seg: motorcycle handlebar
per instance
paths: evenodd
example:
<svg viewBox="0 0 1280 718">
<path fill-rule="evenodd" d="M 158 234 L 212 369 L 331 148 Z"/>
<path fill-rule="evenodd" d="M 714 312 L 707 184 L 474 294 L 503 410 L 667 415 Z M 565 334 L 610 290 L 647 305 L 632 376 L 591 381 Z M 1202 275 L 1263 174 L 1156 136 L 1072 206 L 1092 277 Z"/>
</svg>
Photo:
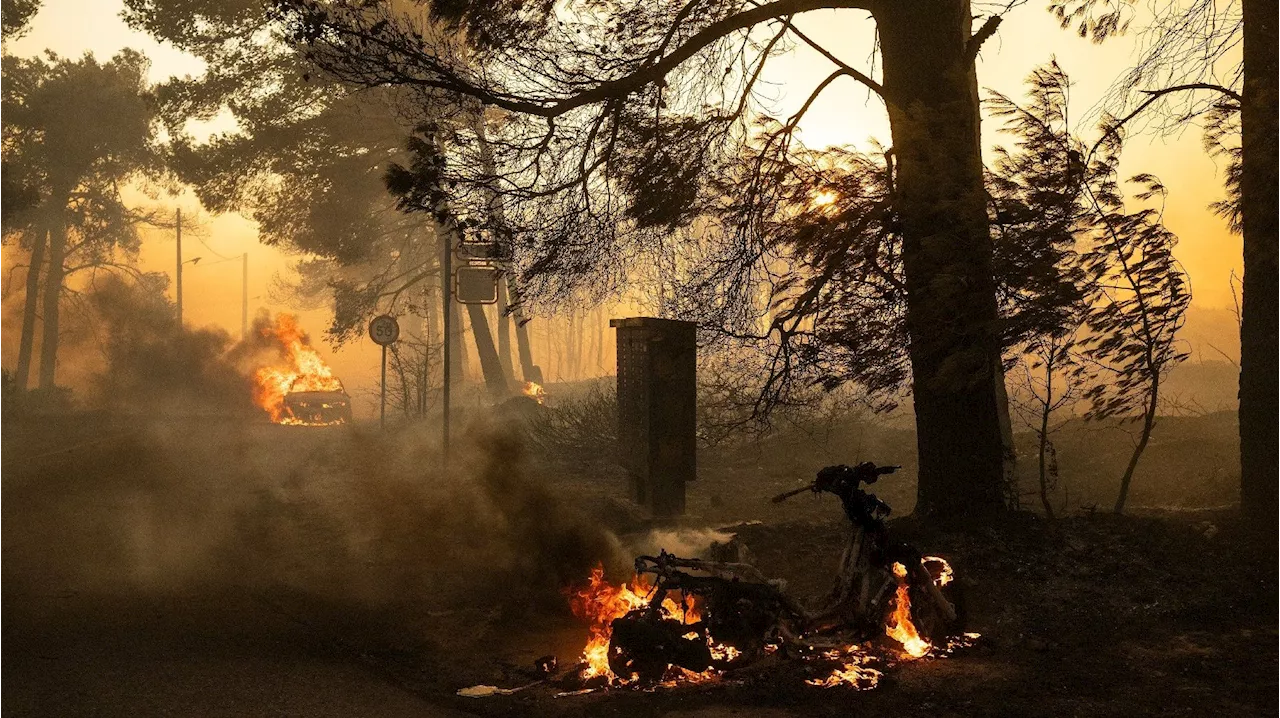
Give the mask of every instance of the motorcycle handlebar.
<svg viewBox="0 0 1280 718">
<path fill-rule="evenodd" d="M 878 476 L 891 474 L 902 467 L 898 465 L 876 466 L 869 462 L 852 467 L 839 467 L 851 471 L 864 471 L 873 476 Z M 771 503 L 779 503 L 795 495 L 808 491 L 817 491 L 821 490 L 818 479 L 807 485 L 777 495 L 771 498 Z"/>
<path fill-rule="evenodd" d="M 634 566 L 636 573 L 661 573 L 671 567 L 698 568 L 700 562 L 696 559 L 685 559 L 666 552 L 665 550 L 661 550 L 657 556 L 643 555 L 635 557 Z"/>
<path fill-rule="evenodd" d="M 815 484 L 811 484 L 776 495 L 771 500 L 772 503 L 780 503 L 790 497 L 807 491 L 811 491 L 815 490 Z"/>
</svg>

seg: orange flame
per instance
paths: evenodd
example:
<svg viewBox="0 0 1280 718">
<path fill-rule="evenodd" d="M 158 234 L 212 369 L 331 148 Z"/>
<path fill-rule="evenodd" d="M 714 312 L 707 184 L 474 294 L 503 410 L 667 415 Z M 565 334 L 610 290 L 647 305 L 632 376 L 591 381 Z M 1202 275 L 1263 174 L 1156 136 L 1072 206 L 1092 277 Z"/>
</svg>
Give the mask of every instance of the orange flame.
<svg viewBox="0 0 1280 718">
<path fill-rule="evenodd" d="M 636 575 L 630 585 L 613 586 L 605 580 L 603 566 L 598 565 L 592 572 L 587 585 L 569 592 L 570 605 L 575 616 L 590 621 L 589 638 L 582 655 L 583 668 L 580 675 L 585 679 L 604 675 L 611 682 L 626 682 L 631 676 L 620 677 L 613 674 L 608 665 L 608 648 L 611 636 L 611 622 L 646 604 L 653 587 L 646 577 Z M 682 606 L 669 596 L 663 600 L 662 611 L 669 617 L 679 616 L 682 623 L 691 624 L 700 620 L 700 610 L 691 601 Z"/>
<path fill-rule="evenodd" d="M 935 556 L 926 556 L 922 558 L 922 562 L 927 568 L 931 563 L 937 566 L 936 572 L 937 574 L 934 578 L 936 585 L 940 587 L 945 586 L 954 580 L 954 572 L 948 561 L 943 558 Z M 929 574 L 933 575 L 935 571 L 931 570 Z"/>
<path fill-rule="evenodd" d="M 902 563 L 894 563 L 893 571 L 898 580 L 894 611 L 886 628 L 886 635 L 902 644 L 904 651 L 914 659 L 927 655 L 932 645 L 920 636 L 911 619 L 911 606 L 908 585 L 906 581 L 907 568 Z"/>
<path fill-rule="evenodd" d="M 291 415 L 284 403 L 284 396 L 295 391 L 343 391 L 342 383 L 310 344 L 305 334 L 298 325 L 296 317 L 289 314 L 279 314 L 273 325 L 261 328 L 261 336 L 277 341 L 285 364 L 258 368 L 254 378 L 254 403 L 267 412 L 273 422 L 285 424 L 302 423 Z"/>
<path fill-rule="evenodd" d="M 523 395 L 534 400 L 539 404 L 543 404 L 546 396 L 546 391 L 540 384 L 530 381 L 525 381 L 522 391 Z"/>
<path fill-rule="evenodd" d="M 873 657 L 856 646 L 851 646 L 841 651 L 830 651 L 823 655 L 827 658 L 841 660 L 841 665 L 833 670 L 826 678 L 806 680 L 806 684 L 821 687 L 849 686 L 861 690 L 868 690 L 875 687 L 883 675 L 881 671 L 868 665 Z"/>
<path fill-rule="evenodd" d="M 608 652 L 613 620 L 645 605 L 654 587 L 647 578 L 636 574 L 630 585 L 613 586 L 605 580 L 603 566 L 597 566 L 592 572 L 587 584 L 568 593 L 573 614 L 590 622 L 589 639 L 583 651 L 581 677 L 585 679 L 602 676 L 612 684 L 625 684 L 632 678 L 614 675 L 608 664 Z M 886 627 L 886 635 L 900 643 L 907 656 L 913 659 L 931 655 L 944 658 L 954 650 L 972 644 L 980 635 L 976 633 L 967 633 L 949 640 L 935 652 L 932 643 L 920 636 L 911 618 L 911 606 L 906 566 L 896 562 L 892 568 L 898 583 L 893 613 Z M 883 676 L 882 672 L 871 665 L 877 656 L 857 644 L 823 653 L 825 658 L 841 662 L 826 678 L 806 680 L 807 684 L 819 687 L 847 686 L 863 690 L 874 688 Z M 682 606 L 669 596 L 662 603 L 663 615 L 691 624 L 701 620 L 702 609 L 695 601 L 688 601 Z M 700 683 L 716 679 L 719 673 L 714 667 L 702 673 L 679 669 L 674 680 L 663 681 L 660 686 L 671 687 L 681 683 Z M 934 580 L 938 586 L 946 585 L 954 579 L 954 572 L 944 559 L 931 556 L 923 559 L 923 563 L 937 563 Z M 736 648 L 707 641 L 715 660 L 732 660 L 739 655 Z M 772 652 L 774 646 L 766 646 L 766 652 Z"/>
</svg>

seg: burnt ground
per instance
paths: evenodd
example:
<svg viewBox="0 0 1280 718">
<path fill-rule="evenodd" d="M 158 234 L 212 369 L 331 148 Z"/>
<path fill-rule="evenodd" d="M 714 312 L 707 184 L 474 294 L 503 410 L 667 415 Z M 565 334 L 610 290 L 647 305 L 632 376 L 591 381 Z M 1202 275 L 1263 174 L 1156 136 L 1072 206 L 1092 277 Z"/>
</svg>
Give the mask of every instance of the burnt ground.
<svg viewBox="0 0 1280 718">
<path fill-rule="evenodd" d="M 741 682 L 644 693 L 633 691 L 554 700 L 544 690 L 456 704 L 486 715 L 779 715 L 1073 715 L 1275 715 L 1277 697 L 1275 583 L 1253 567 L 1241 538 L 1217 532 L 1211 540 L 1200 531 L 1232 521 L 1228 514 L 1198 528 L 1179 520 L 1098 516 L 1046 523 L 1028 515 L 972 533 L 933 533 L 904 519 L 893 525 L 900 535 L 949 557 L 964 579 L 969 628 L 984 634 L 978 644 L 949 658 L 900 665 L 875 690 L 814 689 L 800 683 L 812 674 L 799 667 L 772 667 L 766 675 L 747 675 Z M 842 527 L 835 522 L 798 522 L 740 527 L 736 531 L 767 575 L 784 577 L 795 593 L 815 595 L 827 587 L 830 568 L 842 545 Z M 511 671 L 465 678 L 505 685 L 521 684 L 518 674 Z"/>
<path fill-rule="evenodd" d="M 533 659 L 549 653 L 571 661 L 586 632 L 520 557 L 535 549 L 508 528 L 520 518 L 467 498 L 465 475 L 450 486 L 404 444 L 421 440 L 413 435 L 388 440 L 358 431 L 226 426 L 202 422 L 160 426 L 96 420 L 39 426 L 5 424 L 3 481 L 3 711 L 5 715 L 351 715 L 743 716 L 902 715 L 1275 715 L 1277 710 L 1277 594 L 1272 555 L 1261 570 L 1230 509 L 1123 518 L 1084 512 L 1053 522 L 1024 513 L 997 524 L 946 531 L 902 518 L 891 525 L 896 534 L 951 560 L 964 583 L 970 629 L 984 634 L 978 644 L 949 658 L 897 665 L 875 691 L 805 687 L 806 666 L 777 664 L 716 684 L 650 692 L 619 690 L 559 699 L 544 685 L 487 700 L 456 697 L 457 688 L 483 683 L 509 687 L 526 684 Z M 690 528 L 732 527 L 766 574 L 785 578 L 795 595 L 816 595 L 826 589 L 844 537 L 837 506 L 807 496 L 776 508 L 763 498 L 798 484 L 812 468 L 788 457 L 737 452 L 704 462 L 703 479 L 690 488 Z M 643 536 L 647 526 L 615 498 L 626 491 L 622 479 L 602 466 L 563 459 L 525 471 L 548 488 L 529 501 L 555 500 L 589 523 L 604 523 L 627 539 Z M 906 479 L 879 492 L 895 505 L 911 492 Z M 874 437 L 862 446 L 867 454 L 892 453 L 895 441 Z M 537 517 L 556 514 L 539 503 Z"/>
</svg>

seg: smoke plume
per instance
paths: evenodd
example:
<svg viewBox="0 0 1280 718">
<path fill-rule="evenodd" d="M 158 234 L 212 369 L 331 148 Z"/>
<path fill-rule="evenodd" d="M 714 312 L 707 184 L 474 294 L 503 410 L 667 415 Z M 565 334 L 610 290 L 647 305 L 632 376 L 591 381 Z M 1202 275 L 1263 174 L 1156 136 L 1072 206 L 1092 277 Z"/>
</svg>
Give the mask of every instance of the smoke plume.
<svg viewBox="0 0 1280 718">
<path fill-rule="evenodd" d="M 96 378 L 96 403 L 101 407 L 135 413 L 176 415 L 245 414 L 252 412 L 250 380 L 230 355 L 234 342 L 226 332 L 212 328 L 191 328 L 182 325 L 170 303 L 145 276 L 139 283 L 128 283 L 111 276 L 89 295 L 105 360 L 105 367 Z"/>
</svg>

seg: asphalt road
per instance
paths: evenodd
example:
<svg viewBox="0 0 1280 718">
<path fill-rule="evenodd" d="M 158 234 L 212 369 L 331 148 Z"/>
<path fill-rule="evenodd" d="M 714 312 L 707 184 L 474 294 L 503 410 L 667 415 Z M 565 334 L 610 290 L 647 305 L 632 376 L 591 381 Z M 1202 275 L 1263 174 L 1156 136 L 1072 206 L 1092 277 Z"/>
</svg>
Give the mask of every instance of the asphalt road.
<svg viewBox="0 0 1280 718">
<path fill-rule="evenodd" d="M 257 535 L 278 530 L 279 507 L 314 499 L 315 494 L 297 490 L 286 500 L 265 501 L 299 482 L 295 470 L 335 441 L 334 431 L 281 430 L 274 426 L 240 427 L 192 420 L 156 428 L 120 422 L 67 421 L 3 427 L 3 610 L 2 711 L 8 716 L 448 716 L 461 714 L 432 704 L 327 630 L 324 621 L 270 597 L 276 567 L 291 564 L 274 555 L 265 574 L 258 568 L 264 561 L 226 548 L 239 531 Z M 245 507 L 255 507 L 255 525 L 244 528 Z M 306 547 L 310 538 L 279 545 Z"/>
<path fill-rule="evenodd" d="M 267 610 L 252 600 L 231 596 L 185 596 L 146 601 L 53 592 L 39 598 L 42 605 L 15 612 L 6 596 L 3 672 L 3 713 L 7 716 L 435 716 L 459 715 L 432 705 L 362 664 L 358 657 L 326 643 L 305 625 Z M 203 622 L 215 617 L 224 628 L 220 631 Z"/>
</svg>

